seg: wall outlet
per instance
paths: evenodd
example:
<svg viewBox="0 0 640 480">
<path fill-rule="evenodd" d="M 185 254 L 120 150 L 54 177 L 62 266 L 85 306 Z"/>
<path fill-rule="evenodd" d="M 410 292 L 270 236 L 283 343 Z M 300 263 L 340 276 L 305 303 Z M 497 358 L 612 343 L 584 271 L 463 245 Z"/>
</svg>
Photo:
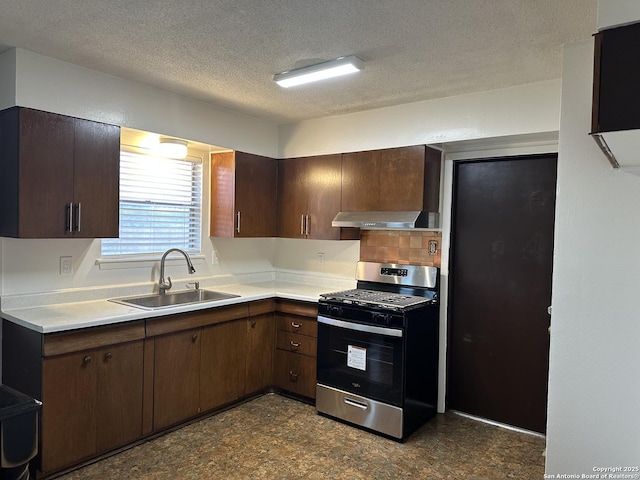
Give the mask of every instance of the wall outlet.
<svg viewBox="0 0 640 480">
<path fill-rule="evenodd" d="M 215 265 L 219 265 L 219 259 L 218 252 L 214 250 L 212 253 L 212 264 Z"/>
<path fill-rule="evenodd" d="M 325 254 L 320 252 L 318 253 L 317 254 L 317 263 L 320 264 L 324 264 L 325 258 Z"/>
<path fill-rule="evenodd" d="M 70 256 L 61 256 L 60 259 L 60 275 L 72 275 L 73 273 L 73 268 L 72 257 Z"/>
</svg>

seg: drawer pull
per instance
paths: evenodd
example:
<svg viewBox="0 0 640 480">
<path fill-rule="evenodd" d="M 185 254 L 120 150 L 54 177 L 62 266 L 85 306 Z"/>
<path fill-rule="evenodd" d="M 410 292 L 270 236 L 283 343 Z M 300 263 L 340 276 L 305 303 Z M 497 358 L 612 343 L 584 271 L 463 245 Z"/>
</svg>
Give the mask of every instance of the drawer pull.
<svg viewBox="0 0 640 480">
<path fill-rule="evenodd" d="M 197 340 L 198 336 L 199 335 L 194 333 L 191 338 L 193 343 L 195 343 Z"/>
<path fill-rule="evenodd" d="M 301 325 L 300 324 L 295 322 L 291 322 L 291 326 L 295 329 L 299 329 Z"/>
<path fill-rule="evenodd" d="M 297 349 L 299 348 L 301 344 L 293 341 L 290 341 L 290 345 L 292 349 Z"/>
<path fill-rule="evenodd" d="M 297 372 L 290 371 L 289 373 L 290 377 L 290 381 L 293 382 L 297 382 L 298 378 L 300 375 L 300 373 L 295 373 Z"/>
<path fill-rule="evenodd" d="M 83 362 L 85 365 L 90 363 L 92 359 L 91 356 L 86 356 L 83 358 Z"/>
<path fill-rule="evenodd" d="M 112 354 L 111 352 L 107 352 L 104 356 L 104 360 L 107 361 L 108 361 L 112 358 Z"/>
<path fill-rule="evenodd" d="M 360 402 L 344 397 L 343 400 L 344 403 L 351 406 L 364 410 L 368 410 L 369 406 L 368 404 L 364 402 Z"/>
</svg>

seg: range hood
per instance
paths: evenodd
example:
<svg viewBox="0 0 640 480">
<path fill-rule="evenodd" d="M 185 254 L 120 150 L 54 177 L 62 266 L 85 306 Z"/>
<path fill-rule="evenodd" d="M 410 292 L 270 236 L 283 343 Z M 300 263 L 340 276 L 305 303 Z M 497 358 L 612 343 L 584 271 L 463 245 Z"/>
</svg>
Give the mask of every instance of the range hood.
<svg viewBox="0 0 640 480">
<path fill-rule="evenodd" d="M 439 228 L 439 214 L 435 212 L 415 211 L 378 211 L 358 212 L 352 211 L 338 213 L 332 222 L 332 227 L 352 227 L 364 229 L 401 229 L 424 228 Z"/>
</svg>

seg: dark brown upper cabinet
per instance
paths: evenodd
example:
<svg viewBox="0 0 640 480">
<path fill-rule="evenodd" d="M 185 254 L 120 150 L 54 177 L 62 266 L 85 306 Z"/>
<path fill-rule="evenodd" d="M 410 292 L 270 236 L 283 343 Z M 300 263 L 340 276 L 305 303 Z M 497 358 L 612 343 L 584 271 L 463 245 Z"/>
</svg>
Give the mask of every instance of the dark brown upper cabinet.
<svg viewBox="0 0 640 480">
<path fill-rule="evenodd" d="M 119 233 L 119 194 L 120 128 L 116 126 L 22 107 L 14 107 L 0 112 L 0 197 L 3 207 L 0 216 L 0 236 L 30 238 L 88 238 L 117 237 Z"/>
<path fill-rule="evenodd" d="M 210 237 L 276 237 L 277 175 L 277 161 L 274 159 L 241 152 L 224 152 L 211 154 L 211 196 Z"/>
<path fill-rule="evenodd" d="M 640 23 L 604 30 L 595 35 L 595 45 L 592 122 L 591 133 L 613 166 L 640 166 L 640 156 L 637 149 L 640 144 L 640 62 L 638 62 L 638 51 L 640 51 Z"/>
<path fill-rule="evenodd" d="M 278 237 L 340 240 L 340 229 L 331 226 L 332 220 L 340 210 L 341 186 L 341 154 L 331 154 L 318 156 L 294 158 L 279 161 L 278 172 Z"/>
<path fill-rule="evenodd" d="M 439 212 L 439 199 L 441 152 L 423 145 L 342 154 L 342 211 L 422 211 Z"/>
</svg>

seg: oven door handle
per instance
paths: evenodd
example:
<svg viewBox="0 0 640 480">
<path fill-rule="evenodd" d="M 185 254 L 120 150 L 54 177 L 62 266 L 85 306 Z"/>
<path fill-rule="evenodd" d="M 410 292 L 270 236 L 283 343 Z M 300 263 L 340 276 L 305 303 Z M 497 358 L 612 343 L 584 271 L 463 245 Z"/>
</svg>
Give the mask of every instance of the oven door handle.
<svg viewBox="0 0 640 480">
<path fill-rule="evenodd" d="M 394 337 L 403 337 L 403 330 L 398 329 L 368 325 L 354 322 L 340 320 L 319 315 L 317 321 L 324 324 L 341 328 L 369 333 L 377 334 Z"/>
</svg>

